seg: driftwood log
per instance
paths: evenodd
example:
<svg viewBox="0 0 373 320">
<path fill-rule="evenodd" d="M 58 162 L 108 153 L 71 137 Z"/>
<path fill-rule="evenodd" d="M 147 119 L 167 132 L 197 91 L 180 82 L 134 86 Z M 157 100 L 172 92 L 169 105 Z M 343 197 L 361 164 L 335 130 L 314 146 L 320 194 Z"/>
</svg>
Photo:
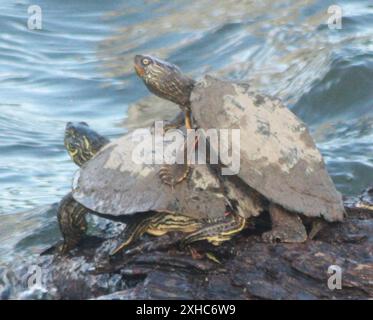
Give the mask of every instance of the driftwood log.
<svg viewBox="0 0 373 320">
<path fill-rule="evenodd" d="M 346 222 L 325 228 L 316 239 L 303 244 L 270 244 L 262 243 L 258 234 L 244 234 L 218 248 L 201 248 L 211 252 L 219 260 L 220 264 L 214 262 L 209 259 L 194 260 L 188 255 L 170 251 L 135 256 L 126 268 L 119 269 L 124 277 L 142 279 L 134 287 L 99 298 L 102 299 L 336 299 L 364 299 L 373 298 L 373 215 L 367 211 L 349 208 Z M 333 277 L 337 268 L 341 268 L 341 285 L 340 289 Z M 328 278 L 332 285 L 328 288 Z M 338 286 L 333 291 L 333 283 Z"/>
<path fill-rule="evenodd" d="M 106 254 L 115 241 L 98 238 L 87 238 L 80 247 L 67 256 L 57 258 L 50 255 L 39 257 L 37 263 L 43 271 L 42 276 L 43 290 L 27 290 L 15 297 L 22 298 L 81 299 L 369 299 L 373 298 L 373 213 L 368 206 L 364 209 L 356 206 L 360 199 L 346 200 L 347 218 L 343 223 L 330 224 L 323 229 L 315 239 L 302 244 L 268 244 L 261 241 L 260 234 L 269 228 L 267 217 L 260 217 L 253 226 L 233 239 L 218 247 L 202 242 L 193 247 L 200 253 L 200 259 L 193 259 L 190 253 L 178 250 L 176 243 L 180 236 L 176 234 L 155 238 L 145 237 L 134 247 L 121 256 L 108 260 Z M 28 266 L 23 266 L 8 277 L 11 288 L 2 292 L 2 298 L 15 298 L 11 291 L 17 289 L 19 293 L 25 284 L 24 269 Z M 373 204 L 373 189 L 364 192 L 364 201 Z"/>
</svg>

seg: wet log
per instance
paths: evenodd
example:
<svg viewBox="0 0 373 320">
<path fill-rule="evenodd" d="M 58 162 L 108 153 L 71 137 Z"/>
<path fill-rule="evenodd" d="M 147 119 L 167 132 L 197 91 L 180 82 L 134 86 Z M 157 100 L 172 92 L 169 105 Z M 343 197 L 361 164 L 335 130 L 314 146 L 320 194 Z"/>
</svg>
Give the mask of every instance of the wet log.
<svg viewBox="0 0 373 320">
<path fill-rule="evenodd" d="M 220 262 L 215 262 L 210 259 L 194 260 L 190 255 L 174 250 L 139 255 L 127 260 L 127 266 L 123 268 L 120 261 L 110 265 L 126 279 L 142 275 L 141 279 L 133 287 L 107 295 L 102 296 L 97 299 L 366 299 L 373 298 L 373 213 L 368 206 L 361 206 L 360 200 L 346 200 L 347 216 L 345 222 L 330 224 L 321 231 L 315 240 L 311 240 L 301 244 L 268 244 L 261 241 L 259 228 L 249 230 L 217 248 L 199 243 L 199 252 L 211 252 Z M 362 197 L 366 204 L 372 201 L 367 191 Z M 340 274 L 340 287 L 337 281 Z"/>
<path fill-rule="evenodd" d="M 220 261 L 220 265 L 208 259 L 197 261 L 179 252 L 155 252 L 151 255 L 137 256 L 122 271 L 122 275 L 129 278 L 135 274 L 131 271 L 137 270 L 137 275 L 142 274 L 143 278 L 132 288 L 99 297 L 97 299 L 368 299 L 373 297 L 373 214 L 350 208 L 347 221 L 324 228 L 317 240 L 311 240 L 302 244 L 264 244 L 258 235 L 242 234 L 232 241 L 217 248 L 198 248 L 212 252 Z M 338 289 L 338 282 L 333 280 L 339 267 L 341 271 L 341 287 Z M 328 287 L 328 280 L 332 285 Z"/>
<path fill-rule="evenodd" d="M 158 237 L 145 236 L 131 249 L 112 259 L 108 259 L 108 253 L 115 244 L 115 240 L 89 237 L 76 249 L 65 257 L 41 256 L 32 263 L 42 270 L 41 288 L 27 289 L 25 281 L 30 281 L 30 277 L 25 277 L 30 265 L 22 265 L 7 269 L 6 274 L 7 284 L 2 284 L 1 298 L 56 299 L 369 299 L 373 298 L 373 189 L 358 198 L 346 199 L 347 218 L 343 223 L 330 224 L 321 231 L 316 238 L 301 244 L 269 244 L 262 242 L 260 235 L 269 228 L 265 218 L 259 217 L 255 224 L 231 240 L 217 247 L 201 242 L 193 246 L 201 255 L 201 259 L 194 259 L 190 252 L 179 250 L 177 244 L 182 235 L 174 234 Z M 340 274 L 340 287 L 338 280 Z"/>
</svg>

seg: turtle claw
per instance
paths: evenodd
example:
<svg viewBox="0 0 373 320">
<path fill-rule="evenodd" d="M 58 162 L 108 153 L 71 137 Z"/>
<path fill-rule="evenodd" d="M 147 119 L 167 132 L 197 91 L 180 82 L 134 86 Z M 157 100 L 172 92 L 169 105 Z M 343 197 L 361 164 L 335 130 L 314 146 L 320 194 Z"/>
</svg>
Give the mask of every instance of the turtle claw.
<svg viewBox="0 0 373 320">
<path fill-rule="evenodd" d="M 159 171 L 159 176 L 163 184 L 165 184 L 172 187 L 174 186 L 174 179 L 170 169 L 169 166 L 163 166 Z"/>
<path fill-rule="evenodd" d="M 188 177 L 190 170 L 190 169 L 189 165 L 175 165 L 177 164 L 173 165 L 165 165 L 160 168 L 159 172 L 159 176 L 163 184 L 165 184 L 173 188 L 178 184 L 182 182 Z M 176 178 L 174 178 L 178 176 L 177 171 L 180 171 L 181 166 L 183 171 L 180 176 L 180 177 Z"/>
</svg>

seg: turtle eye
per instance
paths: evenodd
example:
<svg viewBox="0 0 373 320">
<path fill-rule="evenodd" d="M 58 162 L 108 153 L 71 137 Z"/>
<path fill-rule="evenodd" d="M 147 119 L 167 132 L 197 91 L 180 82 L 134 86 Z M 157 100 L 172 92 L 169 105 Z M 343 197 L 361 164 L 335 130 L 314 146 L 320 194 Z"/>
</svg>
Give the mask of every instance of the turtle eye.
<svg viewBox="0 0 373 320">
<path fill-rule="evenodd" d="M 142 60 L 142 64 L 145 66 L 149 65 L 150 64 L 150 60 L 147 58 L 143 58 Z"/>
</svg>

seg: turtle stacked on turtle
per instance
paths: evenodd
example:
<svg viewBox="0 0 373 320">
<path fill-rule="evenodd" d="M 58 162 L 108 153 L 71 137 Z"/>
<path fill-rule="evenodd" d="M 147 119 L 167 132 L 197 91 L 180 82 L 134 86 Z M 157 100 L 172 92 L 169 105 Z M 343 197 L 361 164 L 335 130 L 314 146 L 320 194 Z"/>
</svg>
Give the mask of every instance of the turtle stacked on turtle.
<svg viewBox="0 0 373 320">
<path fill-rule="evenodd" d="M 180 231 L 186 233 L 183 243 L 189 244 L 195 241 L 206 240 L 217 245 L 229 239 L 244 228 L 246 220 L 267 210 L 270 214 L 273 229 L 263 234 L 263 241 L 302 242 L 316 233 L 315 227 L 308 236 L 301 217 L 311 218 L 315 221 L 343 221 L 344 209 L 341 197 L 328 174 L 322 157 L 304 124 L 278 100 L 251 91 L 249 84 L 225 81 L 208 76 L 197 82 L 183 74 L 176 66 L 153 57 L 138 55 L 135 59 L 135 70 L 152 93 L 176 103 L 180 106 L 184 115 L 176 118 L 180 121 L 173 126 L 189 129 L 194 127 L 202 129 L 199 133 L 202 137 L 208 129 L 240 129 L 240 139 L 229 144 L 225 141 L 220 141 L 220 146 L 230 151 L 239 150 L 240 167 L 237 174 L 229 173 L 228 160 L 220 155 L 218 145 L 209 140 L 211 152 L 218 155 L 219 164 L 178 164 L 165 166 L 154 164 L 134 163 L 132 156 L 137 144 L 130 133 L 112 142 L 96 143 L 97 136 L 74 134 L 74 149 L 66 145 L 73 159 L 82 155 L 71 195 L 59 208 L 59 221 L 65 243 L 77 243 L 69 239 L 79 239 L 85 230 L 81 212 L 90 211 L 107 218 L 127 223 L 120 245 L 111 253 L 118 252 L 146 232 L 153 235 L 160 236 L 170 231 Z M 165 183 L 165 172 L 170 176 L 171 186 Z M 94 144 L 101 147 L 92 152 Z M 77 131 L 82 132 L 81 127 L 76 127 Z M 78 223 L 84 227 L 75 227 Z M 151 134 L 147 139 L 154 139 Z"/>
<path fill-rule="evenodd" d="M 248 196 L 259 195 L 261 202 L 270 213 L 272 224 L 272 230 L 262 235 L 265 241 L 302 242 L 307 239 L 307 233 L 298 214 L 308 217 L 321 219 L 331 222 L 343 220 L 345 213 L 341 195 L 336 189 L 327 171 L 322 157 L 304 123 L 299 119 L 277 99 L 262 95 L 250 90 L 249 84 L 225 81 L 208 76 L 197 82 L 184 75 L 177 66 L 150 56 L 138 55 L 135 58 L 135 70 L 149 90 L 155 94 L 178 104 L 185 115 L 185 125 L 192 128 L 192 122 L 198 128 L 202 128 L 202 135 L 209 129 L 240 129 L 240 139 L 232 144 L 238 144 L 240 163 L 240 169 L 237 175 L 233 176 L 226 175 L 223 179 L 246 189 Z M 238 150 L 233 146 L 227 145 L 227 141 L 222 141 L 223 149 Z M 219 157 L 221 166 L 228 166 L 227 159 Z M 219 155 L 218 144 L 211 143 L 213 151 Z"/>
</svg>

